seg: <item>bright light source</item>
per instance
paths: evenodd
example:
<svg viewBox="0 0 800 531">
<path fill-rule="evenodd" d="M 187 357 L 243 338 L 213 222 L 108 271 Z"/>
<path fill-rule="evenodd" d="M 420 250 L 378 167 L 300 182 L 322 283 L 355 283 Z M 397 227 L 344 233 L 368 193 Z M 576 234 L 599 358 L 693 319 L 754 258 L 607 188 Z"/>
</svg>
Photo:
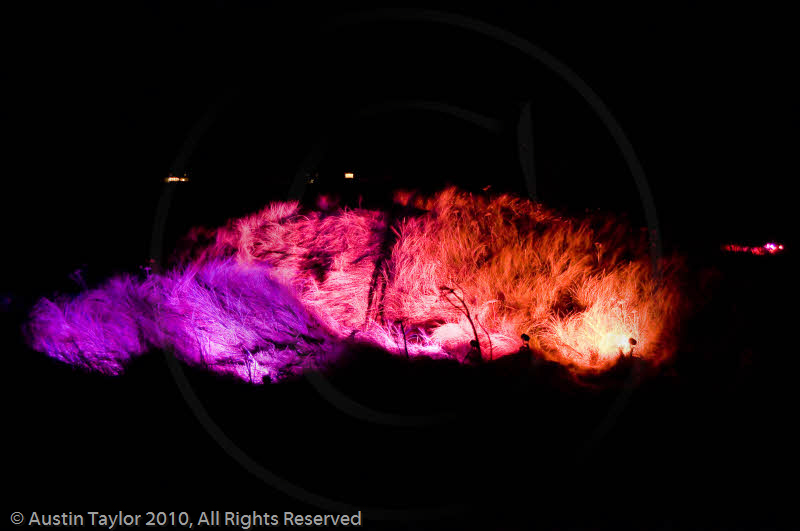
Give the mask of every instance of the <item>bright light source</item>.
<svg viewBox="0 0 800 531">
<path fill-rule="evenodd" d="M 350 172 L 346 172 L 344 175 L 345 178 L 348 179 L 353 179 L 354 177 L 354 173 Z"/>
<path fill-rule="evenodd" d="M 186 177 L 180 177 L 170 176 L 166 178 L 165 177 L 165 182 L 187 182 L 190 180 Z"/>
<path fill-rule="evenodd" d="M 760 246 L 752 247 L 733 244 L 723 245 L 722 250 L 729 252 L 748 253 L 756 255 L 765 255 L 769 254 L 774 255 L 784 250 L 784 245 L 776 243 L 770 242 Z"/>
<path fill-rule="evenodd" d="M 635 343 L 635 340 L 631 341 L 632 338 L 624 334 L 612 333 L 607 333 L 597 346 L 599 352 L 603 355 L 608 355 L 612 353 L 620 352 L 624 354 L 630 354 Z"/>
</svg>

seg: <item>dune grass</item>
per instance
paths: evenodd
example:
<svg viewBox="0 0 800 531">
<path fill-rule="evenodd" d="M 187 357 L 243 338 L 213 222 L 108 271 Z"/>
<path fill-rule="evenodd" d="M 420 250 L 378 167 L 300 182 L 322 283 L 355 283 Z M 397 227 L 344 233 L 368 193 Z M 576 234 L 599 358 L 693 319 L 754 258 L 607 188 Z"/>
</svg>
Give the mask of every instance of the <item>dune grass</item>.
<svg viewBox="0 0 800 531">
<path fill-rule="evenodd" d="M 531 349 L 580 373 L 605 371 L 622 356 L 633 354 L 657 365 L 670 357 L 674 349 L 676 324 L 684 305 L 680 290 L 681 260 L 676 257 L 663 259 L 654 272 L 645 235 L 610 215 L 568 219 L 542 205 L 510 195 L 478 196 L 450 187 L 430 197 L 398 192 L 395 199 L 412 214 L 393 216 L 387 212 L 359 209 L 305 211 L 295 202 L 280 202 L 214 230 L 194 229 L 171 271 L 143 279 L 119 276 L 72 299 L 41 300 L 33 310 L 29 329 L 33 348 L 72 364 L 117 375 L 130 358 L 154 347 L 173 349 L 184 362 L 235 375 L 247 381 L 278 380 L 333 361 L 353 342 L 366 342 L 403 356 L 454 357 L 461 361 L 476 351 L 487 361 L 519 351 L 522 333 L 530 336 Z"/>
</svg>

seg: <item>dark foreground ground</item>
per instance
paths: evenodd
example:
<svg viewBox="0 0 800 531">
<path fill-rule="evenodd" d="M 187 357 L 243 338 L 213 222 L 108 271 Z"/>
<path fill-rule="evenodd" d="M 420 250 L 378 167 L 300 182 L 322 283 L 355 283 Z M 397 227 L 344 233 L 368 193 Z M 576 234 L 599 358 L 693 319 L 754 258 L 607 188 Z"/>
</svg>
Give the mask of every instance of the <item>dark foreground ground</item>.
<svg viewBox="0 0 800 531">
<path fill-rule="evenodd" d="M 363 511 L 366 526 L 402 529 L 583 527 L 652 528 L 715 526 L 791 527 L 793 484 L 797 470 L 795 423 L 797 362 L 780 331 L 791 330 L 791 315 L 777 310 L 791 257 L 717 257 L 712 301 L 683 324 L 682 349 L 674 364 L 655 374 L 639 365 L 623 366 L 598 389 L 574 386 L 560 368 L 521 354 L 476 369 L 423 361 L 410 363 L 375 352 L 360 352 L 352 363 L 336 373 L 279 385 L 251 386 L 181 367 L 176 379 L 163 353 L 154 352 L 133 364 L 125 377 L 111 378 L 77 372 L 15 344 L 7 352 L 3 388 L 12 391 L 7 405 L 5 482 L 14 486 L 12 511 L 186 511 L 193 515 L 203 510 L 308 514 Z M 13 339 L 14 320 L 7 320 L 6 337 Z"/>
</svg>

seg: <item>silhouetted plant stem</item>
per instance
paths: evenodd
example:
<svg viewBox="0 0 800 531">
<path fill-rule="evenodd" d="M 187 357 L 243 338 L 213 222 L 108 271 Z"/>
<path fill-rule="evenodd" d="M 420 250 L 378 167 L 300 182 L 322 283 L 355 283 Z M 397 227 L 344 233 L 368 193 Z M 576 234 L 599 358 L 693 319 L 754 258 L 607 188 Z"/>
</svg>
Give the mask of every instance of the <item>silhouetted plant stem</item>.
<svg viewBox="0 0 800 531">
<path fill-rule="evenodd" d="M 407 347 L 407 341 L 405 329 L 403 320 L 400 323 L 404 341 L 404 348 L 407 360 L 408 358 L 409 360 L 409 355 Z"/>
<path fill-rule="evenodd" d="M 467 305 L 462 297 L 461 297 L 451 288 L 444 286 L 439 288 L 444 292 L 444 298 L 454 307 L 460 311 L 462 311 L 467 318 L 472 328 L 478 353 L 480 353 L 480 344 L 478 334 Z M 449 299 L 448 295 L 452 294 L 460 302 L 462 306 L 461 308 Z"/>
</svg>

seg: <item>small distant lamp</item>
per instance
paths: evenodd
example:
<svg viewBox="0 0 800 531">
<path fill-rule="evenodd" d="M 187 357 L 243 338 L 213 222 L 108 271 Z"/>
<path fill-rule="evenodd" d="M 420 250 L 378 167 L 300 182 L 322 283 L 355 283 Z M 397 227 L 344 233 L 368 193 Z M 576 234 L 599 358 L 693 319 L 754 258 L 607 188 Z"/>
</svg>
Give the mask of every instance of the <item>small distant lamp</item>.
<svg viewBox="0 0 800 531">
<path fill-rule="evenodd" d="M 166 178 L 163 180 L 166 182 L 188 182 L 190 178 L 186 177 L 186 173 L 184 173 L 182 177 L 178 177 L 171 174 Z"/>
</svg>

